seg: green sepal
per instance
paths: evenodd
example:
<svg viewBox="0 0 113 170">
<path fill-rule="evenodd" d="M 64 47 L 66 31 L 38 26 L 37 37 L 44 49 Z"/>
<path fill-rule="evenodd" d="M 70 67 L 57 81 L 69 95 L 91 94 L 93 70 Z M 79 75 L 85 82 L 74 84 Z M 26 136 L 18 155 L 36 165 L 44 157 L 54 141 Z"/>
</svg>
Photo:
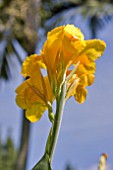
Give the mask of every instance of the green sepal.
<svg viewBox="0 0 113 170">
<path fill-rule="evenodd" d="M 34 166 L 32 170 L 52 170 L 51 167 L 49 159 L 49 156 L 46 152 L 44 155 L 38 163 Z"/>
<path fill-rule="evenodd" d="M 48 114 L 50 122 L 52 122 L 52 125 L 54 121 L 54 117 L 55 117 L 53 112 L 51 112 Z"/>
</svg>

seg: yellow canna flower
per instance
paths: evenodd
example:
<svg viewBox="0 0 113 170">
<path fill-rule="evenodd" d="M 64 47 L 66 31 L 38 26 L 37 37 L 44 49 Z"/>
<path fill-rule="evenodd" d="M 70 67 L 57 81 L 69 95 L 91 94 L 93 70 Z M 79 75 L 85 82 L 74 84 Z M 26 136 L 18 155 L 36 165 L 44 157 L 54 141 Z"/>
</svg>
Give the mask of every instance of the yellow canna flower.
<svg viewBox="0 0 113 170">
<path fill-rule="evenodd" d="M 47 68 L 48 75 L 52 86 L 53 91 L 54 91 L 61 86 L 59 85 L 63 82 L 62 78 L 64 74 L 66 69 L 71 65 L 75 57 L 76 54 L 77 56 L 78 51 L 84 47 L 84 42 L 82 41 L 84 37 L 80 30 L 72 25 L 68 25 L 66 26 L 61 26 L 52 30 L 52 31 L 48 33 L 47 39 L 43 46 L 41 55 L 44 62 Z M 81 39 L 82 43 L 78 43 Z M 75 45 L 76 43 L 76 47 Z M 57 94 L 57 91 L 56 92 Z"/>
<path fill-rule="evenodd" d="M 44 112 L 48 107 L 48 102 L 51 103 L 52 103 L 54 98 L 49 81 L 47 76 L 45 77 L 44 78 L 40 70 L 40 66 L 43 66 L 40 59 L 38 55 L 31 55 L 30 57 L 26 58 L 27 59 L 23 62 L 22 69 L 22 73 L 26 79 L 27 76 L 29 78 L 23 82 L 16 90 L 17 95 L 16 98 L 16 102 L 19 107 L 26 110 L 26 118 L 30 120 L 32 122 L 38 121 L 40 119 Z"/>
<path fill-rule="evenodd" d="M 61 91 L 62 83 L 67 80 L 67 87 L 66 100 L 72 96 L 74 96 L 75 100 L 80 103 L 82 103 L 86 100 L 87 92 L 86 87 L 92 85 L 94 81 L 94 77 L 96 66 L 95 60 L 97 60 L 102 54 L 106 46 L 105 42 L 97 39 L 91 40 L 84 40 L 84 36 L 79 28 L 74 27 L 74 25 L 67 25 L 65 26 L 61 26 L 50 31 L 47 36 L 47 40 L 45 42 L 40 55 L 34 54 L 27 58 L 24 62 L 22 66 L 22 75 L 28 79 L 19 86 L 16 90 L 17 95 L 16 100 L 17 103 L 21 108 L 26 109 L 26 116 L 30 121 L 34 122 L 40 119 L 43 113 L 48 107 L 48 103 L 52 103 L 54 99 L 54 95 L 57 99 L 57 97 Z M 40 70 L 42 68 L 47 69 L 47 75 L 49 75 L 44 78 Z M 74 72 L 71 66 L 77 67 Z M 73 72 L 73 73 L 70 77 L 69 75 Z"/>
<path fill-rule="evenodd" d="M 63 76 L 69 69 L 71 65 L 75 65 L 79 62 L 78 68 L 76 70 L 74 74 L 76 74 L 75 79 L 71 85 L 70 86 L 68 81 L 67 88 L 67 95 L 68 97 L 74 95 L 75 99 L 80 103 L 84 102 L 87 95 L 87 93 L 86 86 L 87 86 L 91 85 L 94 81 L 94 75 L 96 67 L 95 60 L 97 60 L 102 54 L 106 46 L 105 42 L 97 39 L 91 40 L 84 40 L 84 37 L 82 33 L 79 28 L 74 27 L 74 25 L 67 25 L 65 26 L 61 26 L 50 31 L 47 36 L 47 40 L 46 40 L 42 49 L 41 55 L 42 59 L 46 66 L 49 79 L 55 96 L 57 95 L 60 87 L 63 81 Z M 74 87 L 74 85 L 76 81 L 76 85 Z"/>
</svg>

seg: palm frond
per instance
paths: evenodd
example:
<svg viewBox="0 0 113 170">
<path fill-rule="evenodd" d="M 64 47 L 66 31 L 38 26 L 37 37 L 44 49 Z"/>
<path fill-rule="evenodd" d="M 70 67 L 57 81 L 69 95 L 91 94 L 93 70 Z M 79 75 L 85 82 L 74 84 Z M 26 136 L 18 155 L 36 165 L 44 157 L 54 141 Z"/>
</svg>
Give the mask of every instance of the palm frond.
<svg viewBox="0 0 113 170">
<path fill-rule="evenodd" d="M 11 78 L 10 70 L 7 58 L 8 54 L 7 48 L 4 48 L 4 53 L 3 51 L 2 59 L 0 67 L 0 78 L 4 78 L 5 80 L 9 80 L 10 76 Z"/>
<path fill-rule="evenodd" d="M 48 16 L 47 14 L 45 15 L 46 17 L 47 22 L 46 23 L 50 21 L 53 24 L 45 24 L 46 30 L 48 27 L 48 30 L 56 24 L 57 26 L 57 23 L 62 24 L 68 23 L 69 20 L 73 20 L 73 22 L 78 14 L 79 14 L 83 16 L 84 18 L 89 20 L 89 26 L 91 30 L 92 34 L 92 37 L 95 37 L 98 30 L 99 29 L 103 28 L 110 22 L 113 17 L 113 1 L 107 0 L 101 1 L 103 0 L 91 0 L 93 1 L 87 0 L 79 0 L 75 1 L 71 0 L 67 0 L 63 1 L 63 0 L 59 2 L 61 3 L 55 3 L 50 6 Z M 48 13 L 47 2 L 46 4 L 46 10 Z"/>
<path fill-rule="evenodd" d="M 0 13 L 0 41 L 7 41 L 5 49 L 4 47 L 4 52 L 1 54 L 0 55 L 1 64 L 0 69 L 0 76 L 5 77 L 3 78 L 7 79 L 10 77 L 10 73 L 8 76 L 10 65 L 8 68 L 8 64 L 9 66 L 11 62 L 8 63 L 9 55 L 16 56 L 20 64 L 22 62 L 21 59 L 20 55 L 16 49 L 13 45 L 14 40 L 17 40 L 22 48 L 29 54 L 34 53 L 34 52 L 36 48 L 37 41 L 38 39 L 37 30 L 40 24 L 40 17 L 38 14 L 40 6 L 40 0 L 27 0 L 29 1 L 23 0 L 9 0 L 11 1 L 6 0 L 2 0 L 0 3 Z M 0 48 L 2 48 L 1 45 L 0 43 Z M 18 65 L 18 63 L 14 63 L 17 65 Z M 3 57 L 2 55 L 3 53 Z"/>
</svg>

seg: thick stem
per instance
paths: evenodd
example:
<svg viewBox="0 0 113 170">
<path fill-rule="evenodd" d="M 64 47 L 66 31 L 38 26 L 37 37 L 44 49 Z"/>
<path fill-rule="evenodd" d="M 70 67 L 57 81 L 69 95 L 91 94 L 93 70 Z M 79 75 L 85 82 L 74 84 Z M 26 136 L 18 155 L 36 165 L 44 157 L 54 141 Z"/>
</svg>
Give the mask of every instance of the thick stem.
<svg viewBox="0 0 113 170">
<path fill-rule="evenodd" d="M 52 160 L 53 156 L 57 141 L 59 133 L 61 123 L 62 119 L 63 112 L 65 103 L 66 86 L 66 84 L 64 81 L 64 85 L 63 83 L 61 93 L 57 100 L 57 106 L 56 111 L 55 118 L 53 126 L 52 136 L 51 137 L 51 141 L 49 149 L 50 162 L 52 162 Z"/>
</svg>

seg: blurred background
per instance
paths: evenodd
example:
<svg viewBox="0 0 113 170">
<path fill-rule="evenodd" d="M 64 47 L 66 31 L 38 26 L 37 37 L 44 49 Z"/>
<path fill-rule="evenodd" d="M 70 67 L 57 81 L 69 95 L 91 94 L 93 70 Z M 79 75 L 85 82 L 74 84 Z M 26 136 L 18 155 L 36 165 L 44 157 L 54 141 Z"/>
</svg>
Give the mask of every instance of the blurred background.
<svg viewBox="0 0 113 170">
<path fill-rule="evenodd" d="M 44 42 L 48 31 L 59 25 L 72 24 L 81 29 L 85 36 L 85 39 L 98 38 L 104 40 L 108 44 L 104 54 L 97 62 L 97 66 L 95 82 L 92 86 L 87 89 L 89 93 L 87 99 L 83 105 L 77 104 L 73 98 L 70 99 L 66 105 L 64 113 L 62 125 L 53 161 L 53 169 L 60 170 L 97 170 L 98 159 L 103 152 L 108 153 L 108 170 L 113 170 L 113 18 L 113 0 L 35 0 L 0 0 L 0 170 L 31 170 L 32 168 L 41 157 L 43 154 L 46 141 L 50 129 L 50 125 L 46 111 L 45 113 L 39 122 L 32 124 L 24 118 L 24 111 L 20 110 L 15 102 L 15 89 L 23 80 L 21 73 L 21 65 L 24 59 L 30 54 L 39 53 Z"/>
</svg>

